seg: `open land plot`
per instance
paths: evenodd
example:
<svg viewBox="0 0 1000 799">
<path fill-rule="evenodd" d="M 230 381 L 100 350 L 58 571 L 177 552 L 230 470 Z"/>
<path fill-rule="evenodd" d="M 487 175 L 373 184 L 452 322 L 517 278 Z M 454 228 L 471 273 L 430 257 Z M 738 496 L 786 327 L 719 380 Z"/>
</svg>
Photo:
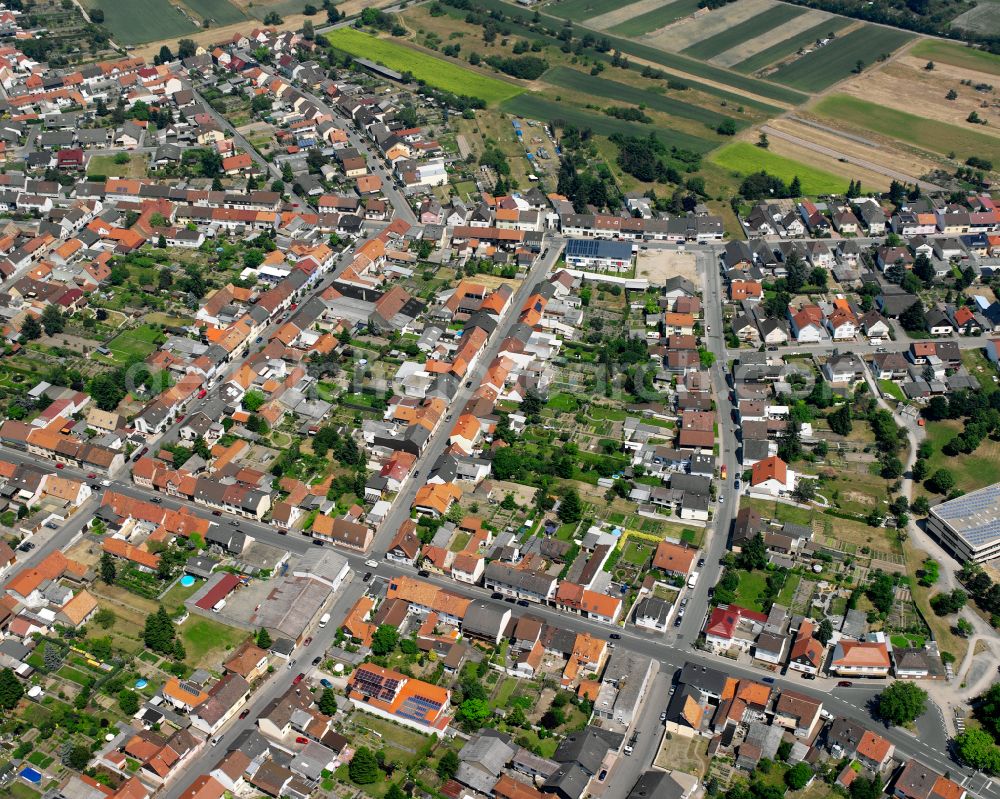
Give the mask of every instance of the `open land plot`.
<svg viewBox="0 0 1000 799">
<path fill-rule="evenodd" d="M 115 163 L 115 156 L 105 155 L 95 155 L 90 158 L 87 165 L 87 175 L 103 175 L 107 177 L 127 177 L 136 178 L 145 177 L 147 173 L 147 155 L 140 153 L 129 153 L 129 160 L 124 164 Z"/>
<path fill-rule="evenodd" d="M 697 267 L 697 259 L 695 253 L 660 250 L 643 250 L 637 255 L 636 276 L 647 278 L 653 286 L 661 284 L 670 277 L 679 276 L 683 277 L 694 282 L 698 282 Z"/>
<path fill-rule="evenodd" d="M 610 29 L 613 33 L 623 36 L 637 36 L 661 29 L 698 11 L 698 0 L 674 0 L 661 5 L 657 8 L 624 21 Z"/>
<path fill-rule="evenodd" d="M 401 44 L 376 37 L 351 28 L 339 28 L 325 35 L 334 47 L 357 57 L 367 58 L 378 62 L 391 69 L 411 72 L 417 79 L 424 80 L 427 84 L 456 94 L 474 96 L 492 104 L 514 97 L 524 91 L 523 87 L 479 73 L 461 66 L 457 63 L 446 60 Z"/>
<path fill-rule="evenodd" d="M 894 142 L 879 143 L 879 142 L 867 143 L 845 136 L 840 135 L 833 129 L 821 129 L 790 118 L 782 118 L 769 123 L 769 126 L 835 151 L 846 157 L 852 157 L 864 160 L 876 160 L 883 167 L 916 177 L 930 172 L 937 165 L 934 160 L 916 154 L 909 148 Z M 814 153 L 815 165 L 840 175 L 848 168 L 854 177 L 858 177 L 854 168 L 849 165 L 838 161 L 839 170 L 825 166 L 826 162 L 818 153 Z M 782 145 L 777 137 L 772 137 L 771 147 L 778 152 L 783 152 Z"/>
<path fill-rule="evenodd" d="M 924 69 L 926 62 L 921 59 L 905 58 L 848 80 L 838 88 L 838 93 L 846 93 L 867 102 L 877 97 L 879 104 L 930 120 L 935 120 L 986 136 L 1000 136 L 993 127 L 1000 119 L 994 93 L 976 91 L 973 86 L 960 85 L 964 79 L 974 84 L 987 83 L 993 80 L 993 76 L 946 65 L 929 71 Z M 979 126 L 966 121 L 972 111 L 991 122 L 989 126 Z M 958 96 L 950 102 L 944 98 L 953 88 Z M 994 103 L 993 108 L 983 109 L 983 101 Z"/>
<path fill-rule="evenodd" d="M 933 474 L 938 469 L 947 469 L 954 475 L 957 488 L 965 492 L 972 491 L 1000 481 L 1000 443 L 988 438 L 972 453 L 953 456 L 946 455 L 941 451 L 943 446 L 963 429 L 962 423 L 956 420 L 947 420 L 939 422 L 929 422 L 926 427 L 927 437 L 934 445 L 934 452 L 928 460 L 929 473 Z M 921 488 L 924 493 L 928 492 Z"/>
<path fill-rule="evenodd" d="M 951 23 L 952 27 L 977 33 L 986 36 L 995 36 L 1000 34 L 1000 11 L 995 2 L 989 1 L 981 2 L 974 7 L 955 18 Z"/>
<path fill-rule="evenodd" d="M 167 38 L 175 39 L 197 29 L 193 22 L 167 0 L 83 0 L 88 10 L 99 8 L 105 12 L 105 21 L 103 25 L 111 34 L 113 39 L 119 44 L 135 44 Z"/>
<path fill-rule="evenodd" d="M 891 178 L 885 174 L 860 167 L 853 163 L 840 161 L 839 156 L 818 152 L 809 146 L 786 140 L 777 135 L 771 134 L 769 151 L 779 156 L 801 163 L 806 163 L 812 168 L 849 180 L 861 180 L 866 190 L 876 189 L 887 190 L 891 182 Z M 916 176 L 924 172 L 908 173 L 913 175 L 912 180 L 916 180 Z"/>
<path fill-rule="evenodd" d="M 831 95 L 822 99 L 813 110 L 834 122 L 839 122 L 873 131 L 933 152 L 945 154 L 953 152 L 963 161 L 972 155 L 989 159 L 996 163 L 1000 162 L 1000 138 L 880 105 L 855 97 L 843 95 Z"/>
<path fill-rule="evenodd" d="M 872 25 L 864 25 L 782 67 L 771 75 L 770 79 L 807 92 L 818 92 L 849 76 L 859 60 L 867 66 L 880 56 L 890 54 L 912 39 L 913 35 L 899 30 Z"/>
<path fill-rule="evenodd" d="M 603 114 L 569 105 L 539 94 L 525 93 L 506 101 L 501 105 L 504 110 L 522 117 L 559 123 L 573 124 L 581 128 L 590 128 L 593 133 L 602 136 L 610 136 L 616 133 L 646 138 L 654 129 L 650 126 L 616 119 Z M 707 152 L 715 143 L 692 135 L 656 126 L 655 135 L 668 146 L 674 145 L 700 153 Z"/>
<path fill-rule="evenodd" d="M 746 21 L 763 14 L 777 5 L 776 0 L 742 0 L 738 3 L 727 4 L 712 10 L 699 12 L 690 18 L 671 27 L 667 30 L 661 30 L 643 37 L 646 43 L 665 50 L 678 51 L 727 31 Z"/>
<path fill-rule="evenodd" d="M 746 142 L 734 142 L 716 151 L 708 157 L 711 161 L 742 177 L 763 170 L 789 183 L 796 175 L 801 183 L 804 194 L 811 195 L 841 193 L 846 190 L 849 181 L 801 162 L 795 161 Z"/>
<path fill-rule="evenodd" d="M 730 86 L 760 98 L 798 105 L 806 100 L 806 95 L 788 87 L 755 79 L 674 53 L 670 53 L 644 43 L 620 36 L 605 34 L 611 45 L 622 53 L 638 59 L 643 59 L 656 66 L 661 66 L 669 70 L 717 83 L 722 87 Z M 504 0 L 477 0 L 477 8 L 488 11 L 495 10 L 503 11 L 514 23 L 523 23 L 529 19 L 528 12 L 520 13 Z M 558 18 L 542 13 L 540 18 L 546 25 L 553 26 L 558 30 L 562 23 Z M 762 110 L 773 112 L 777 109 L 762 104 Z"/>
<path fill-rule="evenodd" d="M 557 17 L 578 21 L 590 19 L 602 15 L 619 8 L 632 4 L 633 0 L 560 0 L 546 6 L 546 10 Z"/>
<path fill-rule="evenodd" d="M 259 19 L 263 19 L 269 12 L 273 11 L 283 15 L 298 13 L 302 11 L 306 4 L 305 0 L 251 0 L 246 6 L 245 11 Z M 243 6 L 243 2 L 236 2 L 237 5 Z M 349 15 L 351 12 L 343 12 Z"/>
<path fill-rule="evenodd" d="M 637 105 L 644 105 L 650 109 L 704 124 L 714 128 L 727 119 L 732 119 L 740 129 L 749 123 L 706 108 L 682 101 L 669 96 L 655 93 L 639 86 L 629 85 L 597 76 L 593 76 L 568 67 L 558 66 L 545 73 L 542 79 L 552 85 L 582 92 L 592 96 L 603 97 Z"/>
<path fill-rule="evenodd" d="M 925 39 L 918 42 L 908 50 L 906 54 L 925 60 L 933 60 L 935 64 L 942 63 L 974 71 L 1000 76 L 1000 56 L 982 50 L 938 40 Z M 1000 13 L 1000 8 L 996 8 L 997 13 Z"/>
<path fill-rule="evenodd" d="M 682 52 L 695 58 L 710 59 L 748 41 L 753 41 L 765 33 L 773 30 L 805 14 L 804 9 L 795 6 L 780 4 L 771 7 L 758 14 L 713 35 L 702 39 L 684 49 Z"/>
<path fill-rule="evenodd" d="M 637 0 L 622 7 L 615 8 L 586 20 L 587 26 L 601 30 L 613 28 L 622 23 L 636 17 L 642 16 L 665 5 L 663 0 Z"/>
<path fill-rule="evenodd" d="M 182 0 L 185 5 L 203 20 L 210 20 L 217 25 L 228 25 L 247 19 L 247 15 L 239 8 L 227 0 Z"/>
<path fill-rule="evenodd" d="M 849 24 L 849 19 L 833 16 L 818 10 L 811 10 L 755 38 L 733 47 L 711 59 L 714 63 L 748 73 L 761 69 L 833 33 Z"/>
</svg>

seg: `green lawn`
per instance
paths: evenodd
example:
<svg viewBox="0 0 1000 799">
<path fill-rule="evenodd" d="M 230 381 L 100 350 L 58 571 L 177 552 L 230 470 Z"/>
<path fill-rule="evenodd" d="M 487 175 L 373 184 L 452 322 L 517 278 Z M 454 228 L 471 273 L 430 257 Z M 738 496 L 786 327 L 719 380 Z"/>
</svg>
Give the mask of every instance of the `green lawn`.
<svg viewBox="0 0 1000 799">
<path fill-rule="evenodd" d="M 778 155 L 748 142 L 733 142 L 712 153 L 707 159 L 741 177 L 763 170 L 789 183 L 797 176 L 801 183 L 804 194 L 813 196 L 827 194 L 843 193 L 847 188 L 848 180 L 798 161 Z"/>
<path fill-rule="evenodd" d="M 796 524 L 811 525 L 813 517 L 813 512 L 807 509 L 801 508 L 795 506 L 764 499 L 752 498 L 743 498 L 740 506 L 747 505 L 756 509 L 764 518 Z"/>
<path fill-rule="evenodd" d="M 673 116 L 692 120 L 714 128 L 729 118 L 741 129 L 749 124 L 746 120 L 737 119 L 718 112 L 650 91 L 644 87 L 632 86 L 598 76 L 594 76 L 565 66 L 556 66 L 544 74 L 543 81 L 559 87 L 582 92 L 591 96 L 604 97 L 620 102 L 642 105 L 649 109 Z"/>
<path fill-rule="evenodd" d="M 144 359 L 154 352 L 163 338 L 162 332 L 157 328 L 145 325 L 122 332 L 105 345 L 111 352 L 111 358 L 116 364 L 125 365 L 137 359 Z"/>
<path fill-rule="evenodd" d="M 752 73 L 795 53 L 800 49 L 834 33 L 847 26 L 852 21 L 845 17 L 833 17 L 796 35 L 790 37 L 757 53 L 734 65 L 733 68 L 743 73 Z"/>
<path fill-rule="evenodd" d="M 977 131 L 977 126 L 969 123 L 966 128 L 908 113 L 846 95 L 831 95 L 822 99 L 813 110 L 833 120 L 847 123 L 907 142 L 933 152 L 945 154 L 955 152 L 957 158 L 963 161 L 973 155 L 992 160 L 994 164 L 1000 162 L 1000 139 Z"/>
<path fill-rule="evenodd" d="M 525 740 L 525 747 L 532 751 L 537 751 L 542 757 L 551 758 L 558 747 L 558 740 L 552 736 L 545 739 L 539 739 L 537 733 L 533 730 L 528 730 L 519 733 L 519 739 L 523 737 Z"/>
<path fill-rule="evenodd" d="M 207 660 L 206 656 L 210 653 L 216 652 L 221 653 L 234 647 L 246 639 L 248 635 L 246 631 L 215 622 L 201 617 L 191 616 L 180 628 L 180 633 L 188 655 L 187 662 L 196 666 Z"/>
<path fill-rule="evenodd" d="M 936 40 L 926 39 L 917 43 L 910 49 L 909 54 L 917 57 L 949 64 L 962 68 L 978 71 L 1000 76 L 1000 56 L 985 51 L 962 45 Z"/>
<path fill-rule="evenodd" d="M 621 556 L 621 560 L 632 564 L 639 568 L 643 568 L 649 563 L 653 553 L 650 546 L 635 540 L 629 540 Z"/>
<path fill-rule="evenodd" d="M 700 40 L 680 52 L 695 58 L 707 59 L 724 52 L 742 43 L 756 38 L 805 13 L 804 8 L 783 4 L 779 4 L 717 34 Z"/>
<path fill-rule="evenodd" d="M 894 634 L 889 637 L 894 649 L 902 649 L 910 647 L 917 648 L 922 648 L 925 644 L 925 640 L 923 636 L 915 635 Z"/>
<path fill-rule="evenodd" d="M 80 685 L 85 685 L 93 680 L 93 678 L 76 669 L 69 666 L 64 666 L 56 673 L 60 676 Z"/>
<path fill-rule="evenodd" d="M 962 430 L 962 422 L 947 420 L 940 422 L 928 422 L 925 429 L 927 438 L 934 446 L 934 452 L 928 462 L 929 474 L 933 474 L 937 469 L 946 468 L 955 476 L 956 488 L 966 492 L 987 486 L 1000 481 L 1000 442 L 987 438 L 973 453 L 947 457 L 942 451 L 942 446 Z"/>
<path fill-rule="evenodd" d="M 786 606 L 790 605 L 795 595 L 796 590 L 801 582 L 802 578 L 801 574 L 789 573 L 782 588 L 779 592 L 775 601 L 779 604 Z"/>
<path fill-rule="evenodd" d="M 883 379 L 879 379 L 878 384 L 883 393 L 901 402 L 905 400 L 905 396 L 898 384 L 891 380 Z"/>
<path fill-rule="evenodd" d="M 821 47 L 777 70 L 769 79 L 806 92 L 818 92 L 849 76 L 859 60 L 866 66 L 871 66 L 879 56 L 890 54 L 913 38 L 913 34 L 890 28 L 872 25 L 865 25 Z"/>
<path fill-rule="evenodd" d="M 103 27 L 107 29 L 118 44 L 131 45 L 163 39 L 174 39 L 196 30 L 197 26 L 174 5 L 167 0 L 84 0 L 84 5 L 89 9 L 101 8 L 105 14 Z"/>
<path fill-rule="evenodd" d="M 556 529 L 555 537 L 560 540 L 567 541 L 571 541 L 577 528 L 578 524 L 576 523 L 568 523 L 560 526 Z"/>
<path fill-rule="evenodd" d="M 429 85 L 455 94 L 477 97 L 489 104 L 494 104 L 522 93 L 524 89 L 517 85 L 485 75 L 465 67 L 456 62 L 446 60 L 392 41 L 376 37 L 352 28 L 340 28 L 324 35 L 334 47 L 351 55 L 368 59 L 400 72 L 409 72 Z"/>
<path fill-rule="evenodd" d="M 760 598 L 766 589 L 766 573 L 757 571 L 749 572 L 742 570 L 738 570 L 739 580 L 739 585 L 736 591 L 736 604 L 748 609 L 760 612 L 764 609 Z"/>
<path fill-rule="evenodd" d="M 612 27 L 611 32 L 622 36 L 633 37 L 654 31 L 692 14 L 699 9 L 699 0 L 673 0 L 655 9 L 627 20 Z"/>
<path fill-rule="evenodd" d="M 29 787 L 24 781 L 16 780 L 5 789 L 8 793 L 9 799 L 39 799 L 41 793 Z"/>
<path fill-rule="evenodd" d="M 497 708 L 507 708 L 511 697 L 518 684 L 518 679 L 511 677 L 506 677 L 501 684 L 494 699 L 491 704 Z"/>
<path fill-rule="evenodd" d="M 579 407 L 579 402 L 575 396 L 567 393 L 555 393 L 548 398 L 547 407 L 563 413 L 574 413 Z"/>
</svg>

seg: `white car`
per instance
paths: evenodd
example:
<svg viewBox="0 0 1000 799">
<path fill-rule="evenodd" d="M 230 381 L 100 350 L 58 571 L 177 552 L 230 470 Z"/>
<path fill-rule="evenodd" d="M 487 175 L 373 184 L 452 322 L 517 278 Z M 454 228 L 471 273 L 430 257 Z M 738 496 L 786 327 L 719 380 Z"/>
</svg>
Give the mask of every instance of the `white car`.
<svg viewBox="0 0 1000 799">
<path fill-rule="evenodd" d="M 372 568 L 377 568 L 379 565 L 378 561 L 371 559 L 365 561 L 365 566 Z"/>
</svg>

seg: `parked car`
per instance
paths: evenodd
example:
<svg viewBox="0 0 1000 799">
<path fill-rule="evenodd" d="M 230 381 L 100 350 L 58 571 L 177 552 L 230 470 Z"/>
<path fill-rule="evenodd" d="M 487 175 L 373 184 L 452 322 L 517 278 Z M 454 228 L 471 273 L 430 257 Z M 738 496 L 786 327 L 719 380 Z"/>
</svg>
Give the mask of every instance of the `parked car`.
<svg viewBox="0 0 1000 799">
<path fill-rule="evenodd" d="M 213 510 L 212 513 L 213 516 L 221 516 L 222 514 L 222 512 L 218 510 Z"/>
<path fill-rule="evenodd" d="M 87 479 L 96 479 L 96 474 L 94 473 L 91 473 L 87 474 Z"/>
<path fill-rule="evenodd" d="M 367 583 L 367 582 L 371 580 L 372 576 L 372 572 L 366 572 L 363 577 L 363 582 Z"/>
<path fill-rule="evenodd" d="M 245 719 L 249 714 L 250 713 L 250 709 L 248 708 L 246 709 L 245 709 L 240 713 L 239 718 L 241 720 Z"/>
<path fill-rule="evenodd" d="M 763 677 L 762 681 L 767 684 L 774 684 L 776 680 L 772 677 Z"/>
<path fill-rule="evenodd" d="M 307 744 L 309 741 L 309 739 L 303 736 L 297 736 L 295 740 L 296 744 Z"/>
<path fill-rule="evenodd" d="M 297 685 L 302 682 L 305 676 L 301 671 L 293 680 L 293 685 Z"/>
<path fill-rule="evenodd" d="M 842 680 L 837 683 L 837 687 L 852 687 L 853 683 L 850 681 Z"/>
<path fill-rule="evenodd" d="M 419 570 L 418 572 L 418 576 L 424 578 L 426 578 L 430 576 L 429 572 L 426 570 Z"/>
<path fill-rule="evenodd" d="M 332 688 L 333 686 L 332 682 L 326 678 L 322 678 L 320 681 L 321 686 L 325 688 Z"/>
<path fill-rule="evenodd" d="M 303 641 L 303 645 L 304 647 L 308 647 L 312 642 L 314 637 L 310 636 Z"/>
<path fill-rule="evenodd" d="M 494 600 L 501 600 L 504 598 L 502 593 L 497 592 L 493 592 L 491 595 L 491 599 Z"/>
<path fill-rule="evenodd" d="M 524 607 L 529 607 L 530 605 L 528 601 L 526 600 L 518 600 L 516 604 L 519 606 Z"/>
<path fill-rule="evenodd" d="M 57 463 L 56 465 L 56 469 L 60 469 L 58 470 L 64 469 L 65 464 L 61 463 Z"/>
<path fill-rule="evenodd" d="M 317 656 L 312 660 L 312 665 L 315 666 L 321 663 L 322 659 L 322 656 Z"/>
<path fill-rule="evenodd" d="M 620 634 L 616 633 L 611 633 L 609 637 L 610 639 L 615 640 L 620 640 L 622 636 Z"/>
</svg>

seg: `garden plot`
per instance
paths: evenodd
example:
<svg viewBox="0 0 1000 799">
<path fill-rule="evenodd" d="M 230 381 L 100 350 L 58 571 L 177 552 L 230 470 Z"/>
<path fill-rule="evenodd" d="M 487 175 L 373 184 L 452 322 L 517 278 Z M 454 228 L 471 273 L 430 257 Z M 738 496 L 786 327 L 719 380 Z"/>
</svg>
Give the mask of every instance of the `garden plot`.
<svg viewBox="0 0 1000 799">
<path fill-rule="evenodd" d="M 586 20 L 587 27 L 602 30 L 609 29 L 629 20 L 665 6 L 662 0 L 640 0 L 620 8 L 614 9 Z"/>
<path fill-rule="evenodd" d="M 714 56 L 709 60 L 721 66 L 730 67 L 815 28 L 833 18 L 831 14 L 818 10 L 808 10 L 802 14 L 759 34 L 752 38 L 745 40 Z"/>
<path fill-rule="evenodd" d="M 671 27 L 667 30 L 661 30 L 644 37 L 645 42 L 661 49 L 675 52 L 683 50 L 701 41 L 722 33 L 735 26 L 761 14 L 778 5 L 777 0 L 741 0 L 741 2 L 727 5 L 715 10 L 700 14 Z"/>
</svg>

